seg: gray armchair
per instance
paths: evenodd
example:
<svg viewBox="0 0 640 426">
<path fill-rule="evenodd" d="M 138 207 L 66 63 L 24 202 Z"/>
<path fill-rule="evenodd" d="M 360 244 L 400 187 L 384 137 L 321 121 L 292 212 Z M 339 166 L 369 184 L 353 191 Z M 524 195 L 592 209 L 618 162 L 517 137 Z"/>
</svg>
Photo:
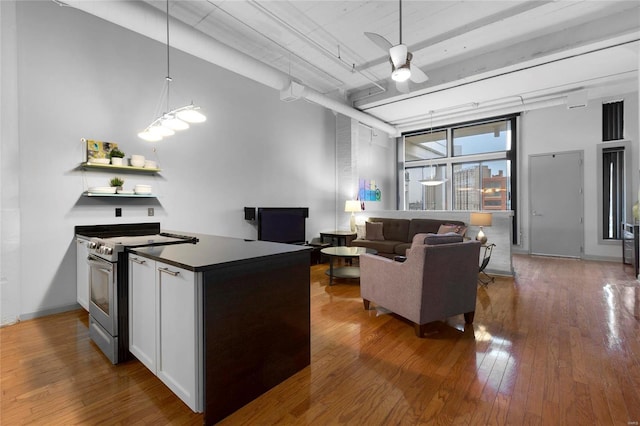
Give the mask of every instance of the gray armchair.
<svg viewBox="0 0 640 426">
<path fill-rule="evenodd" d="M 400 262 L 379 256 L 364 254 L 360 256 L 360 284 L 364 307 L 368 311 L 371 302 L 387 309 L 413 322 L 417 337 L 424 337 L 424 325 L 431 322 L 464 313 L 465 323 L 472 324 L 475 313 L 480 242 L 474 241 L 462 242 L 462 236 L 435 236 L 431 234 L 415 234 L 411 248 L 407 250 L 406 261 Z"/>
</svg>

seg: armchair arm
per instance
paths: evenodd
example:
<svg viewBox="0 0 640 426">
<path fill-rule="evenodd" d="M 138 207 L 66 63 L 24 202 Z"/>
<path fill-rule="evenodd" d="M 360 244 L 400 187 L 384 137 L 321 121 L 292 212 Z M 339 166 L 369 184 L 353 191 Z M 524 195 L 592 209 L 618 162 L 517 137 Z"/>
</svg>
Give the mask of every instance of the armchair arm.
<svg viewBox="0 0 640 426">
<path fill-rule="evenodd" d="M 399 262 L 379 256 L 364 254 L 360 256 L 360 281 L 361 297 L 366 301 L 371 301 L 412 321 L 418 322 L 420 313 L 420 303 L 416 303 L 421 297 L 422 276 L 421 272 L 424 264 L 424 256 L 419 253 L 412 253 L 405 262 Z"/>
</svg>

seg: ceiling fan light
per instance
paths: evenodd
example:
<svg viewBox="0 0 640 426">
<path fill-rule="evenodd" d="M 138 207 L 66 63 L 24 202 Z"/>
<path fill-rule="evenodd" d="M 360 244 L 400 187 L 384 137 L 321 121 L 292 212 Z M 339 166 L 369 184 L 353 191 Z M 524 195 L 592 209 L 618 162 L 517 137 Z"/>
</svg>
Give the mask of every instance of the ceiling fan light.
<svg viewBox="0 0 640 426">
<path fill-rule="evenodd" d="M 188 123 L 201 123 L 206 121 L 206 116 L 197 110 L 200 108 L 191 106 L 176 113 L 177 117 L 178 118 Z"/>
<path fill-rule="evenodd" d="M 139 137 L 145 141 L 154 142 L 162 140 L 162 136 L 161 135 L 150 132 L 148 128 L 143 131 L 138 133 L 138 137 Z"/>
<path fill-rule="evenodd" d="M 392 76 L 391 76 L 394 81 L 400 82 L 404 82 L 408 80 L 411 76 L 411 72 L 409 67 L 405 65 L 401 67 L 397 68 L 392 72 Z"/>
<path fill-rule="evenodd" d="M 174 135 L 175 131 L 170 128 L 162 126 L 161 124 L 156 124 L 149 127 L 148 130 L 151 133 L 159 135 L 163 137 L 168 136 Z"/>
<path fill-rule="evenodd" d="M 178 131 L 187 129 L 190 127 L 188 123 L 172 115 L 164 117 L 161 122 L 163 127 Z"/>
</svg>

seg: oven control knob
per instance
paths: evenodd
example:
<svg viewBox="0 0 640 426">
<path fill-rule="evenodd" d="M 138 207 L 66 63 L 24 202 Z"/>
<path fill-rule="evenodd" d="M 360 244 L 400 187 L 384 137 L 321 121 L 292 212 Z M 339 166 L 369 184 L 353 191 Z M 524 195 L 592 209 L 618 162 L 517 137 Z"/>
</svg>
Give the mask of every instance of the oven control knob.
<svg viewBox="0 0 640 426">
<path fill-rule="evenodd" d="M 88 248 L 91 249 L 96 249 L 97 247 L 97 243 L 92 241 L 88 243 Z"/>
<path fill-rule="evenodd" d="M 103 246 L 103 254 L 107 255 L 111 255 L 113 251 L 113 249 L 111 247 Z"/>
</svg>

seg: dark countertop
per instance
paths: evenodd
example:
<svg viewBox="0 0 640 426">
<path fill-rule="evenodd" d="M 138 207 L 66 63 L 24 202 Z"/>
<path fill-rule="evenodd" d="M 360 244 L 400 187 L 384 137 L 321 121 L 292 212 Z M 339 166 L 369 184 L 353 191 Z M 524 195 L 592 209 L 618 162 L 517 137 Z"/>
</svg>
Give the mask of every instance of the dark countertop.
<svg viewBox="0 0 640 426">
<path fill-rule="evenodd" d="M 190 243 L 150 247 L 130 248 L 126 251 L 145 257 L 185 269 L 197 272 L 214 269 L 234 263 L 240 263 L 253 260 L 253 259 L 311 250 L 311 247 L 252 240 L 246 240 L 238 238 L 225 237 L 184 232 L 175 232 L 185 235 L 195 236 L 200 240 L 195 244 Z"/>
</svg>

